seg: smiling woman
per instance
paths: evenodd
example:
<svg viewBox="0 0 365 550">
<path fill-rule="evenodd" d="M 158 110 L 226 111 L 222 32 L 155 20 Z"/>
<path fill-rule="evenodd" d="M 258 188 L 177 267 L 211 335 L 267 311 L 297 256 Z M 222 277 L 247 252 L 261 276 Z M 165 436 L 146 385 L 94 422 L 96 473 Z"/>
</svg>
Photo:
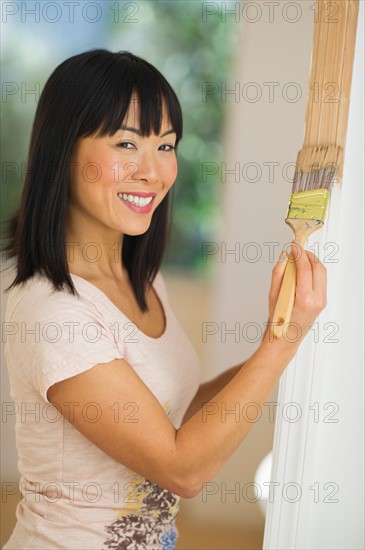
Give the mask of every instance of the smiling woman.
<svg viewBox="0 0 365 550">
<path fill-rule="evenodd" d="M 97 228 L 97 220 L 103 227 L 102 231 L 107 233 L 108 243 L 104 243 L 105 255 L 106 260 L 108 247 L 114 242 L 118 242 L 121 234 L 142 235 L 147 231 L 151 223 L 153 213 L 163 201 L 174 182 L 177 174 L 177 164 L 175 150 L 176 132 L 171 126 L 165 105 L 162 112 L 160 135 L 142 136 L 140 130 L 127 124 L 137 125 L 140 118 L 140 106 L 137 97 L 132 97 L 125 124 L 112 136 L 81 138 L 76 145 L 72 161 L 74 167 L 70 189 L 69 218 L 68 222 L 70 230 L 66 242 L 78 241 L 78 237 L 74 233 L 84 227 L 83 233 L 90 239 L 95 231 L 100 231 L 102 227 Z M 101 261 L 97 267 L 102 270 L 105 262 Z M 138 216 L 132 215 L 130 211 L 140 214 L 151 214 Z M 92 167 L 92 176 L 90 172 L 87 167 Z M 110 267 L 117 266 L 112 262 Z"/>
<path fill-rule="evenodd" d="M 66 252 L 72 245 L 67 236 L 66 216 L 70 218 L 70 231 L 73 232 L 73 214 L 83 214 L 77 225 L 82 226 L 90 221 L 91 213 L 86 209 L 91 201 L 98 212 L 99 223 L 104 223 L 110 243 L 123 252 L 123 262 L 142 311 L 146 310 L 145 289 L 154 278 L 160 265 L 166 244 L 168 226 L 169 190 L 176 176 L 176 159 L 174 151 L 182 136 L 182 115 L 179 102 L 173 90 L 160 72 L 146 61 L 128 52 L 114 53 L 103 50 L 93 50 L 67 59 L 58 66 L 48 80 L 39 100 L 33 127 L 29 152 L 28 171 L 18 213 L 9 221 L 9 245 L 5 249 L 12 255 L 17 255 L 17 274 L 14 284 L 19 284 L 38 272 L 47 275 L 57 289 L 67 286 L 75 292 L 67 267 Z M 129 217 L 129 224 L 122 247 L 116 234 L 120 228 L 115 218 L 123 219 L 123 214 L 117 210 L 117 192 L 130 191 L 130 184 L 137 178 L 140 182 L 134 191 L 159 192 L 153 204 L 154 215 L 144 216 L 143 221 L 136 217 Z M 105 246 L 101 259 L 103 265 L 112 254 Z M 128 125 L 137 127 L 138 134 L 122 128 Z M 84 235 L 88 243 L 93 242 L 93 231 Z M 107 209 L 100 208 L 99 200 L 108 201 Z M 163 136 L 164 132 L 172 130 L 174 134 Z M 79 197 L 78 190 L 86 193 Z M 85 265 L 91 265 L 86 257 Z M 81 243 L 78 252 L 82 254 Z"/>
<path fill-rule="evenodd" d="M 22 499 L 17 508 L 17 524 L 3 550 L 26 548 L 173 550 L 177 536 L 175 521 L 180 497 L 193 497 L 212 479 L 251 430 L 252 422 L 232 414 L 222 422 L 222 413 L 251 402 L 263 404 L 325 303 L 326 283 L 324 266 L 310 253 L 302 250 L 296 255 L 297 277 L 296 297 L 292 318 L 296 335 L 299 324 L 301 338 L 272 340 L 269 330 L 251 358 L 200 385 L 200 364 L 196 353 L 172 311 L 160 267 L 167 238 L 169 193 L 177 174 L 176 148 L 182 135 L 181 109 L 176 95 L 163 76 L 150 63 L 127 52 L 93 50 L 64 61 L 50 77 L 42 93 L 34 121 L 29 154 L 29 168 L 19 209 L 8 225 L 8 250 L 15 261 L 16 276 L 9 289 L 6 313 L 6 326 L 18 327 L 7 337 L 5 350 L 12 395 L 19 411 L 16 426 Z M 285 264 L 280 262 L 274 267 L 269 300 L 270 320 L 274 311 Z M 37 414 L 23 414 L 24 406 Z"/>
</svg>

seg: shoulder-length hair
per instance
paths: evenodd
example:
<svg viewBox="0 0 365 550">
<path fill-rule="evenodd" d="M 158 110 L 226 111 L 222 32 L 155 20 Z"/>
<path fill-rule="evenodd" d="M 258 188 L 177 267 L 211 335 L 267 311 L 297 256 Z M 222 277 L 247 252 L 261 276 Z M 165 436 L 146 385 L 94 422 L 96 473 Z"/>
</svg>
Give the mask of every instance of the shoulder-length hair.
<svg viewBox="0 0 365 550">
<path fill-rule="evenodd" d="M 7 240 L 4 249 L 10 259 L 16 257 L 16 277 L 6 291 L 26 281 L 37 273 L 48 278 L 56 291 L 65 287 L 74 295 L 78 295 L 68 269 L 66 250 L 67 195 L 70 183 L 70 162 L 76 139 L 94 135 L 98 136 L 112 135 L 119 129 L 127 113 L 133 94 L 137 96 L 140 106 L 140 131 L 143 136 L 160 133 L 164 103 L 177 138 L 176 146 L 182 137 L 183 125 L 181 108 L 175 92 L 161 73 L 147 61 L 127 51 L 113 52 L 103 49 L 93 49 L 66 59 L 56 68 L 47 81 L 40 97 L 33 124 L 29 150 L 27 172 L 18 210 L 6 223 L 5 236 Z M 148 285 L 152 283 L 159 269 L 167 243 L 169 228 L 169 191 L 154 213 L 149 228 L 144 234 L 135 236 L 124 235 L 121 260 L 128 272 L 137 301 L 142 311 L 148 311 L 145 294 Z"/>
</svg>

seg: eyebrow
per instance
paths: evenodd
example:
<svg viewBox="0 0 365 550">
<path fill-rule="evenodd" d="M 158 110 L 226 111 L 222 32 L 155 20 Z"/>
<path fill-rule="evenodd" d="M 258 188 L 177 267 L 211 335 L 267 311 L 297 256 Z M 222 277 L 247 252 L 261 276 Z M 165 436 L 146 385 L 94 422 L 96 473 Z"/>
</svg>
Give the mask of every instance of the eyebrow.
<svg viewBox="0 0 365 550">
<path fill-rule="evenodd" d="M 141 134 L 140 130 L 135 128 L 124 125 L 121 125 L 120 130 L 129 131 L 135 133 L 140 136 L 141 136 Z M 167 135 L 171 134 L 176 133 L 174 129 L 171 129 L 169 130 L 160 136 L 158 137 L 164 137 Z"/>
</svg>

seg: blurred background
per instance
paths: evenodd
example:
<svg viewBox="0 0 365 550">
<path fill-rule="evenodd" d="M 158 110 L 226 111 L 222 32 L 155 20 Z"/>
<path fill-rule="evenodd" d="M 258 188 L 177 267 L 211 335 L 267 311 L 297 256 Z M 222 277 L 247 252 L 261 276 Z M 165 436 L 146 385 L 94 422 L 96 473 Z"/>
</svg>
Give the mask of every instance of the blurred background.
<svg viewBox="0 0 365 550">
<path fill-rule="evenodd" d="M 267 299 L 272 268 L 281 250 L 293 237 L 284 223 L 297 151 L 301 148 L 310 60 L 313 18 L 313 2 L 242 2 L 160 1 L 80 1 L 76 2 L 2 1 L 1 204 L 1 222 L 15 210 L 22 190 L 32 121 L 43 85 L 56 66 L 69 56 L 99 46 L 115 51 L 128 50 L 147 59 L 159 69 L 173 86 L 181 102 L 184 116 L 184 136 L 178 151 L 179 173 L 174 189 L 170 244 L 162 268 L 173 309 L 201 358 L 203 381 L 248 358 L 259 345 L 267 318 Z M 261 481 L 269 478 L 275 414 L 272 406 L 277 397 L 276 389 L 259 415 L 252 411 L 254 425 L 249 435 L 206 492 L 181 503 L 179 549 L 261 549 L 264 529 L 266 488 Z M 2 424 L 2 483 L 17 481 L 16 454 L 12 418 Z M 14 510 L 20 495 L 14 494 L 2 499 L 2 542 L 6 541 L 15 523 Z M 5 360 L 2 355 L 2 400 L 10 401 Z M 3 289 L 9 282 L 9 274 L 2 277 Z M 6 305 L 6 295 L 2 292 L 2 313 Z"/>
</svg>

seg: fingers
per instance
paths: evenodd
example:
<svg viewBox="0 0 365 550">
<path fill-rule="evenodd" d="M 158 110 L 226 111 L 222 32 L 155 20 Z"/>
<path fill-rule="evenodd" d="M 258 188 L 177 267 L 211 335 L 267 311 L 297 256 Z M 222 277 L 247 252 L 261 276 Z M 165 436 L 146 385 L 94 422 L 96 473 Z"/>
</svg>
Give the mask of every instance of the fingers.
<svg viewBox="0 0 365 550">
<path fill-rule="evenodd" d="M 294 240 L 291 246 L 291 254 L 296 264 L 296 296 L 305 296 L 312 293 L 313 288 L 312 285 L 312 266 L 310 261 L 306 252 L 298 242 Z"/>
<path fill-rule="evenodd" d="M 312 252 L 306 250 L 294 239 L 291 246 L 291 253 L 290 257 L 284 249 L 272 271 L 272 277 L 269 298 L 269 306 L 270 312 L 274 307 L 278 298 L 285 270 L 287 266 L 288 262 L 295 262 L 296 278 L 296 284 L 295 299 L 296 305 L 317 309 L 326 306 L 326 295 L 327 283 L 326 268 Z"/>
<path fill-rule="evenodd" d="M 296 280 L 294 302 L 288 327 L 289 329 L 291 324 L 295 330 L 300 332 L 300 338 L 304 337 L 312 325 L 315 320 L 326 305 L 327 279 L 327 271 L 325 267 L 313 253 L 304 249 L 298 242 L 294 240 L 291 246 L 291 252 L 290 257 L 284 250 L 272 271 L 272 278 L 269 297 L 269 317 L 271 321 L 274 317 L 276 308 L 279 302 L 282 307 L 282 302 L 278 301 L 281 287 L 285 270 L 289 271 L 285 275 L 285 282 L 289 282 L 284 289 L 284 297 L 292 281 Z M 291 342 L 298 342 L 297 335 L 293 335 L 293 340 L 289 334 L 288 340 Z"/>
<path fill-rule="evenodd" d="M 322 309 L 326 306 L 327 302 L 327 270 L 325 266 L 319 260 L 315 255 L 306 251 L 312 268 L 312 283 L 314 296 L 319 308 Z"/>
<path fill-rule="evenodd" d="M 296 285 L 296 302 L 301 305 L 305 305 L 315 309 L 320 310 L 324 308 L 326 304 L 327 276 L 327 271 L 325 267 L 312 252 L 303 249 L 297 241 L 293 241 L 292 246 L 292 254 L 296 263 L 297 282 Z"/>
</svg>

